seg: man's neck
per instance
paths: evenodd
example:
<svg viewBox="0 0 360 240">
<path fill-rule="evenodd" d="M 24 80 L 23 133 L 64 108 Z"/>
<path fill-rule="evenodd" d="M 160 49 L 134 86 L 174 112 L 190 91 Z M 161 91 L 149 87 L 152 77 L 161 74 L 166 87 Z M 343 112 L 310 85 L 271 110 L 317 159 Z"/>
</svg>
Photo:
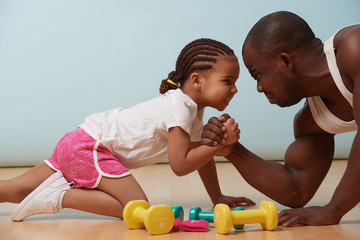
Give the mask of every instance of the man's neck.
<svg viewBox="0 0 360 240">
<path fill-rule="evenodd" d="M 326 57 L 323 51 L 323 45 L 320 40 L 316 39 L 313 44 L 298 57 L 299 59 L 297 66 L 297 71 L 298 75 L 301 80 L 304 93 L 305 97 L 319 96 L 330 99 L 335 96 L 338 90 L 334 82 L 328 67 Z"/>
</svg>

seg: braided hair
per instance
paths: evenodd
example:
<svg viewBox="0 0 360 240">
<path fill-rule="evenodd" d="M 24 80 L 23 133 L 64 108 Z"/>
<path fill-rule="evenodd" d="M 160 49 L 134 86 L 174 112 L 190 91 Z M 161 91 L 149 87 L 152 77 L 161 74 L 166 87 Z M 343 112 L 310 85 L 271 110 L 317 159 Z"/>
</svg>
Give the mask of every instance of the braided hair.
<svg viewBox="0 0 360 240">
<path fill-rule="evenodd" d="M 171 89 L 175 89 L 182 86 L 182 85 L 189 75 L 195 71 L 204 71 L 212 69 L 216 61 L 219 56 L 232 56 L 236 58 L 233 50 L 226 45 L 220 42 L 210 39 L 202 38 L 193 41 L 186 45 L 182 50 L 177 60 L 176 65 L 176 69 L 168 74 L 168 78 L 162 80 L 159 91 L 162 95 Z"/>
</svg>

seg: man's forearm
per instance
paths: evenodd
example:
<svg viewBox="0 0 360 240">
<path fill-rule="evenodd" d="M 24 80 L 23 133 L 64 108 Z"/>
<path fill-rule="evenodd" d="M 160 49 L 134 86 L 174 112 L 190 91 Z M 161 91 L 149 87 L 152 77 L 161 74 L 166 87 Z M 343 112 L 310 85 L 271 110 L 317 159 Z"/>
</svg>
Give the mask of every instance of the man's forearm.
<svg viewBox="0 0 360 240">
<path fill-rule="evenodd" d="M 226 157 L 236 168 L 245 180 L 252 186 L 272 199 L 282 204 L 293 207 L 298 207 L 299 204 L 293 201 L 295 195 L 297 195 L 296 188 L 297 190 L 297 184 L 294 180 L 294 175 L 282 164 L 275 162 L 265 160 L 259 157 L 247 149 L 239 143 L 236 143 L 231 153 Z"/>
<path fill-rule="evenodd" d="M 339 184 L 336 189 L 330 202 L 326 207 L 328 207 L 340 218 L 344 215 L 354 207 L 360 202 L 360 189 L 358 185 L 360 181 L 360 132 L 355 137 L 351 152 L 349 158 L 347 167 L 343 176 Z"/>
</svg>

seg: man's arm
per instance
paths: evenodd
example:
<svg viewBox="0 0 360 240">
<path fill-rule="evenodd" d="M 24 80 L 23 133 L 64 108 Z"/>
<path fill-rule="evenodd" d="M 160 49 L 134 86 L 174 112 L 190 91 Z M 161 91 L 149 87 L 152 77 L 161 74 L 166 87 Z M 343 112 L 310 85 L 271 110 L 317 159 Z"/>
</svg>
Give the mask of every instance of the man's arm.
<svg viewBox="0 0 360 240">
<path fill-rule="evenodd" d="M 230 154 L 225 157 L 232 162 L 239 172 L 248 183 L 263 193 L 281 204 L 293 207 L 302 207 L 311 199 L 328 171 L 331 164 L 334 150 L 334 140 L 332 135 L 319 132 L 316 134 L 309 134 L 299 135 L 296 139 L 288 148 L 284 157 L 285 161 L 284 165 L 279 163 L 265 160 L 261 158 L 247 149 L 240 143 L 235 144 Z M 218 141 L 222 137 L 220 120 L 212 117 L 206 127 L 203 136 L 202 143 L 211 144 L 211 140 Z M 303 128 L 308 127 L 303 124 L 308 120 L 309 110 L 307 106 L 305 106 L 306 111 L 302 111 L 298 114 L 295 124 L 299 124 Z M 229 116 L 223 116 L 221 120 L 223 121 Z M 214 135 L 218 136 L 215 139 Z"/>
<path fill-rule="evenodd" d="M 357 186 L 360 181 L 360 134 L 358 129 L 350 153 L 347 167 L 343 177 L 334 194 L 331 201 L 328 205 L 340 216 L 342 216 L 360 202 L 360 188 Z M 359 24 L 356 30 L 351 31 L 343 41 L 338 52 L 343 56 L 339 59 L 343 69 L 342 69 L 353 81 L 354 86 L 353 93 L 353 107 L 354 117 L 359 129 L 360 123 L 360 47 L 360 26 Z"/>
<path fill-rule="evenodd" d="M 312 198 L 326 175 L 331 165 L 333 159 L 334 147 L 334 139 L 333 135 L 322 132 L 314 123 L 310 115 L 310 110 L 306 104 L 303 109 L 298 114 L 295 121 L 296 134 L 296 139 L 288 148 L 284 157 L 285 161 L 285 165 L 278 163 L 264 160 L 247 149 L 239 143 L 236 143 L 231 153 L 227 157 L 234 165 L 246 181 L 255 188 L 269 197 L 282 204 L 291 207 L 302 207 Z M 280 225 L 290 219 L 297 221 L 299 215 L 303 214 L 312 216 L 319 213 L 318 209 L 307 208 L 291 209 L 284 211 L 278 216 Z M 338 223 L 339 219 L 322 211 L 320 215 L 324 218 L 316 222 L 317 225 Z M 213 128 L 218 128 L 219 123 L 213 124 L 210 123 L 205 132 L 203 138 L 207 136 L 209 131 Z M 302 224 L 313 224 L 309 221 L 303 221 Z M 296 214 L 287 212 L 297 210 Z M 314 216 L 308 219 L 316 219 Z M 288 213 L 284 215 L 283 212 Z"/>
<path fill-rule="evenodd" d="M 301 224 L 318 225 L 338 223 L 344 215 L 360 202 L 360 188 L 357 186 L 360 181 L 360 133 L 358 131 L 355 137 L 350 153 L 346 170 L 329 203 L 323 207 L 311 207 L 303 209 L 299 209 L 287 210 L 280 213 L 279 218 L 279 223 L 288 226 L 295 224 Z M 337 62 L 340 70 L 344 78 L 353 85 L 353 113 L 354 119 L 359 127 L 360 121 L 360 69 L 359 65 L 360 59 L 360 28 L 359 26 L 349 28 L 349 32 L 346 33 L 346 37 L 341 35 L 338 40 L 337 58 Z"/>
<path fill-rule="evenodd" d="M 312 207 L 284 210 L 279 215 L 279 225 L 288 226 L 300 224 L 311 225 L 322 225 L 337 224 L 345 214 L 358 204 L 360 200 L 360 189 L 357 187 L 360 180 L 359 147 L 360 149 L 359 133 L 357 133 L 352 148 L 346 170 L 339 184 L 336 189 L 330 202 L 326 205 L 322 207 L 318 207 L 316 206 Z"/>
<path fill-rule="evenodd" d="M 285 164 L 281 164 L 276 162 L 264 160 L 248 150 L 239 143 L 236 144 L 231 154 L 226 157 L 232 162 L 239 172 L 248 183 L 255 188 L 272 199 L 284 205 L 291 207 L 302 207 L 312 198 L 328 171 L 332 161 L 333 145 L 333 136 L 318 134 L 320 135 L 306 136 L 296 139 L 288 148 L 285 155 Z"/>
</svg>

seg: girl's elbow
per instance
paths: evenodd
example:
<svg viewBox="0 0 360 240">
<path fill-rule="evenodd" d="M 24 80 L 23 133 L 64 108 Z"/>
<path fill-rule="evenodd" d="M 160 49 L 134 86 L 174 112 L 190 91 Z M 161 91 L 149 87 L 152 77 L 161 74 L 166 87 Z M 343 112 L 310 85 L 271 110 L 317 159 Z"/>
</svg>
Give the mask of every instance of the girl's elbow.
<svg viewBox="0 0 360 240">
<path fill-rule="evenodd" d="M 189 173 L 187 169 L 183 166 L 179 165 L 181 166 L 171 166 L 172 170 L 173 171 L 175 175 L 179 176 L 183 176 L 188 174 Z"/>
<path fill-rule="evenodd" d="M 188 174 L 189 173 L 184 170 L 178 169 L 173 169 L 173 173 L 174 171 L 175 175 L 180 176 L 184 176 Z"/>
</svg>

